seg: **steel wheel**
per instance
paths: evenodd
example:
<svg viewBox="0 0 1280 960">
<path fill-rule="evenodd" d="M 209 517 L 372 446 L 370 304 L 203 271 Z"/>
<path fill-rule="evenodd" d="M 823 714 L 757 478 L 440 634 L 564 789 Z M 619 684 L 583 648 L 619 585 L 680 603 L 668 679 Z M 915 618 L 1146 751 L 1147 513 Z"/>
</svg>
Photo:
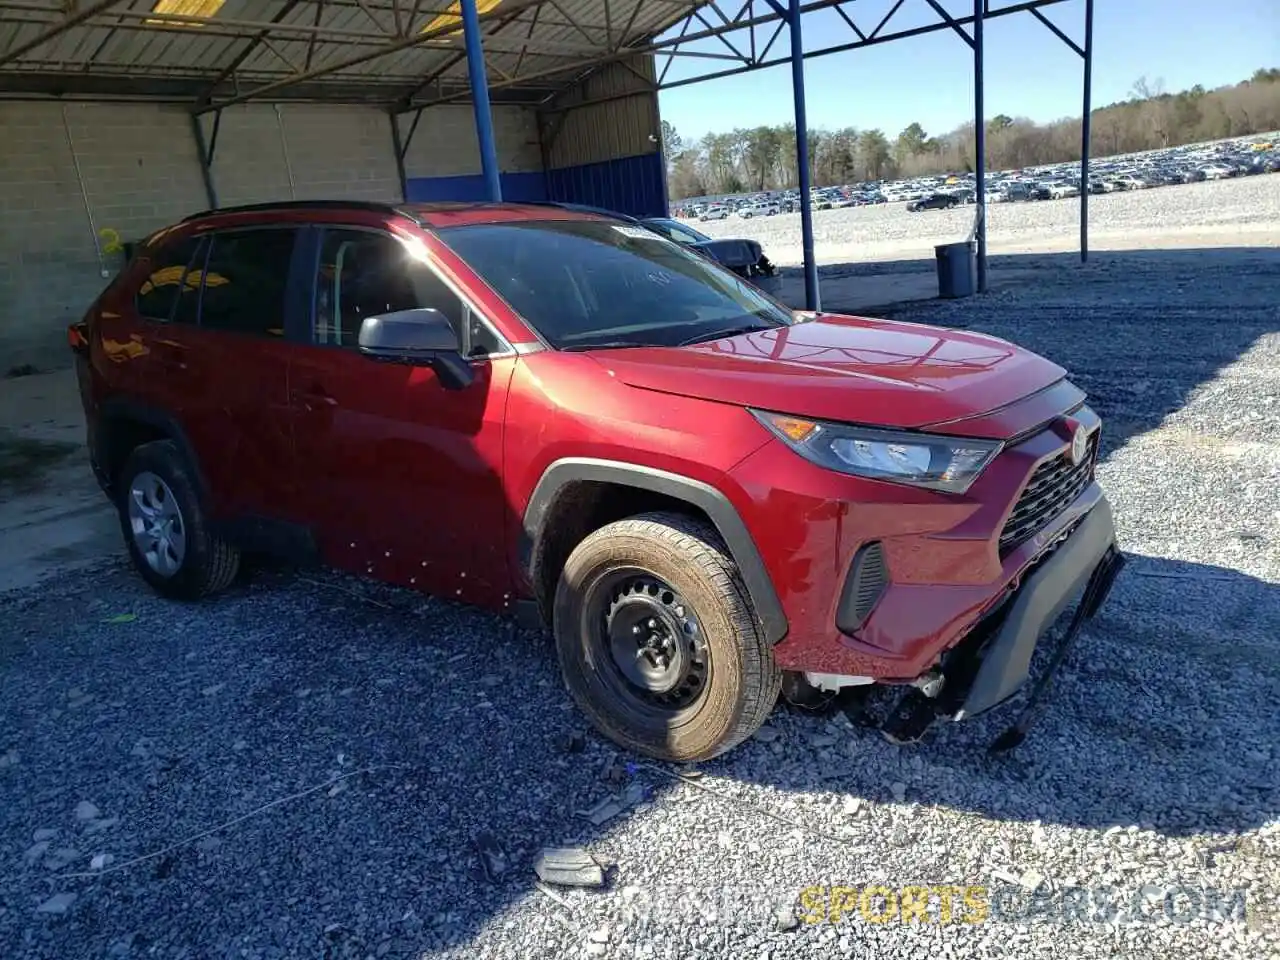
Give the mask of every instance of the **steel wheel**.
<svg viewBox="0 0 1280 960">
<path fill-rule="evenodd" d="M 700 519 L 667 512 L 653 512 L 613 521 L 588 534 L 572 551 L 561 573 L 555 596 L 553 622 L 559 663 L 569 692 L 597 729 L 624 748 L 667 761 L 682 762 L 713 757 L 741 742 L 758 728 L 777 701 L 780 677 L 770 644 L 761 632 L 746 590 L 714 527 Z"/>
<path fill-rule="evenodd" d="M 637 569 L 617 569 L 594 584 L 584 605 L 589 641 L 595 646 L 596 660 L 604 666 L 603 677 L 617 696 L 627 702 L 631 709 L 655 719 L 693 706 L 706 689 L 711 665 L 701 626 L 691 606 L 672 586 L 653 574 Z"/>
<path fill-rule="evenodd" d="M 186 530 L 181 510 L 172 490 L 161 477 L 151 471 L 143 471 L 132 477 L 128 497 L 128 520 L 133 539 L 138 551 L 152 570 L 165 577 L 174 576 L 182 566 L 186 551 Z"/>
</svg>

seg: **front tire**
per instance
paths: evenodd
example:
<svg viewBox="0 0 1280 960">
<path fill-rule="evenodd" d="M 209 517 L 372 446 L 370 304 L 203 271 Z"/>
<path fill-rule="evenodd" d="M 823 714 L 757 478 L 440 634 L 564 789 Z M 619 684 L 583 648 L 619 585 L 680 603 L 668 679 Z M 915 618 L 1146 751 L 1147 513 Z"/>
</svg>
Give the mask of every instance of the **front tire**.
<svg viewBox="0 0 1280 960">
<path fill-rule="evenodd" d="M 195 600 L 222 590 L 232 583 L 239 569 L 240 553 L 233 545 L 213 534 L 201 507 L 190 466 L 177 445 L 169 439 L 142 444 L 131 453 L 120 473 L 118 508 L 122 531 L 131 558 L 140 575 L 159 593 L 176 599 Z"/>
<path fill-rule="evenodd" d="M 760 632 L 754 610 L 736 567 L 711 525 L 673 513 L 649 513 L 608 524 L 586 537 L 571 554 L 562 573 L 554 603 L 554 632 L 563 679 L 575 703 L 604 735 L 625 748 L 665 761 L 680 762 L 706 759 L 725 752 L 755 732 L 774 708 L 782 680 L 770 645 Z"/>
</svg>

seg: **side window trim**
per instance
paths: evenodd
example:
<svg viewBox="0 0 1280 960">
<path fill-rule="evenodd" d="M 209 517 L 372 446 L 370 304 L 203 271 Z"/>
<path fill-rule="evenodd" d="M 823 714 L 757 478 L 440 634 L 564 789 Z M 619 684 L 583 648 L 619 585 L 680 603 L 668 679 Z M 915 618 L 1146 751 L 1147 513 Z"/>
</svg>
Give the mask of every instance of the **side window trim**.
<svg viewBox="0 0 1280 960">
<path fill-rule="evenodd" d="M 329 231 L 355 231 L 383 236 L 399 244 L 404 243 L 396 234 L 386 229 L 360 224 L 321 223 L 313 225 L 313 247 L 308 257 L 310 281 L 306 284 L 311 294 L 306 315 L 306 330 L 302 341 L 320 347 L 334 346 L 317 342 L 316 334 L 320 263 L 326 235 Z M 458 299 L 464 310 L 464 337 L 469 339 L 470 319 L 477 319 L 503 348 L 483 355 L 468 356 L 465 352 L 469 344 L 463 342 L 464 359 L 469 361 L 494 360 L 518 355 L 517 350 L 497 328 L 484 311 L 479 309 L 472 298 L 466 294 L 431 262 L 421 264 Z"/>
<path fill-rule="evenodd" d="M 199 264 L 200 278 L 200 285 L 196 292 L 196 300 L 195 321 L 190 325 L 200 328 L 201 305 L 204 291 L 204 279 L 209 255 L 212 245 L 207 234 L 196 234 L 197 247 L 184 272 L 179 290 L 170 313 L 169 322 L 175 322 L 183 292 L 186 288 L 187 279 L 193 269 Z"/>
</svg>

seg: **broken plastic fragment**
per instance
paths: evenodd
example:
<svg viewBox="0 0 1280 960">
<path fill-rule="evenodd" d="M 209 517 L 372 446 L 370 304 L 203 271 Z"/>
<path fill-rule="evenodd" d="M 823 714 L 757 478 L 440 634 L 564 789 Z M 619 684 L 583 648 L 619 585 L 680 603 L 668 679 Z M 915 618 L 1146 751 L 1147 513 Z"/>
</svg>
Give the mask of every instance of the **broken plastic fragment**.
<svg viewBox="0 0 1280 960">
<path fill-rule="evenodd" d="M 612 797 L 608 797 L 581 814 L 595 826 L 599 826 L 623 812 L 624 807 L 618 800 Z"/>
<path fill-rule="evenodd" d="M 573 848 L 546 848 L 541 851 L 534 865 L 535 874 L 546 883 L 563 886 L 590 887 L 602 887 L 605 883 L 603 868 L 584 848 Z"/>
<path fill-rule="evenodd" d="M 573 732 L 560 735 L 556 740 L 556 745 L 561 751 L 574 754 L 581 753 L 585 750 L 587 742 L 585 736 L 580 732 Z"/>
</svg>

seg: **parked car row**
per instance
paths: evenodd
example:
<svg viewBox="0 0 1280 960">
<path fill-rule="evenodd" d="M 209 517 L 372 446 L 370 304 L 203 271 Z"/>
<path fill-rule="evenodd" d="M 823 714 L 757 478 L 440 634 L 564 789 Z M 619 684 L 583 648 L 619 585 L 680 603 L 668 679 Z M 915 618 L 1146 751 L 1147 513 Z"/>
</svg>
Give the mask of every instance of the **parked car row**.
<svg viewBox="0 0 1280 960">
<path fill-rule="evenodd" d="M 1104 158 L 1091 162 L 1087 188 L 1090 194 L 1103 194 L 1251 175 L 1280 172 L 1280 134 L 1207 144 L 1189 145 L 1130 155 Z M 933 175 L 893 181 L 873 181 L 817 188 L 812 192 L 812 208 L 817 211 L 880 203 L 904 202 L 911 211 L 948 208 L 976 201 L 976 178 L 972 172 L 944 175 Z M 1082 189 L 1078 161 L 1022 169 L 988 172 L 985 197 L 988 203 L 1078 198 Z M 689 199 L 676 206 L 675 217 L 712 221 L 735 216 L 745 219 L 799 210 L 799 191 L 793 188 L 738 196 L 708 197 Z"/>
</svg>

